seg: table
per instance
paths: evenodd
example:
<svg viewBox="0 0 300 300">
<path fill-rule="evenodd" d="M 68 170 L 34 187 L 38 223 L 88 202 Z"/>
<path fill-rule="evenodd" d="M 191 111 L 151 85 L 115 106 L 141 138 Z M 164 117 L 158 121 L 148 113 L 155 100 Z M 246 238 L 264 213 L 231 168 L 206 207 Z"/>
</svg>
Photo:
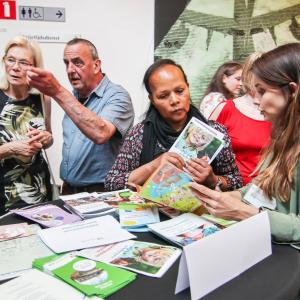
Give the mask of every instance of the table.
<svg viewBox="0 0 300 300">
<path fill-rule="evenodd" d="M 234 279 L 202 298 L 204 300 L 293 300 L 300 299 L 300 252 L 288 245 L 280 245 L 272 244 L 273 254 Z M 175 288 L 179 263 L 179 259 L 167 272 L 162 278 L 153 278 L 138 274 L 137 279 L 121 290 L 109 297 L 110 300 L 170 300 L 183 300 L 190 299 L 190 293 L 189 288 L 177 295 L 174 295 Z M 166 244 L 166 242 L 153 234 L 146 231 L 146 233 L 134 233 L 138 236 L 138 240 L 156 243 Z M 0 220 L 0 225 L 24 222 L 24 218 L 14 215 L 10 215 Z M 60 202 L 55 201 L 55 203 L 61 206 Z"/>
</svg>

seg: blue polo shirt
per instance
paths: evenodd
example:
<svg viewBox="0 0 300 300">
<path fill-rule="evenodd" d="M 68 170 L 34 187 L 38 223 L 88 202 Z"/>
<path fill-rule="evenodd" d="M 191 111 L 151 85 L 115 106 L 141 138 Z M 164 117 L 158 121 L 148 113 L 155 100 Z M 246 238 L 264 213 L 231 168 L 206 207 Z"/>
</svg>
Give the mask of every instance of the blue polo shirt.
<svg viewBox="0 0 300 300">
<path fill-rule="evenodd" d="M 105 75 L 99 84 L 89 96 L 83 105 L 94 112 L 100 117 L 114 124 L 117 130 L 116 134 L 106 143 L 98 145 L 85 136 L 73 122 L 66 113 L 62 122 L 63 130 L 63 141 L 62 160 L 60 168 L 60 175 L 63 180 L 74 186 L 84 186 L 92 184 L 103 183 L 107 173 L 111 168 L 114 161 L 117 155 L 124 136 L 131 127 L 134 119 L 134 113 L 131 99 L 127 91 L 122 87 L 111 82 L 106 75 Z M 78 100 L 79 94 L 75 90 L 74 95 Z"/>
</svg>

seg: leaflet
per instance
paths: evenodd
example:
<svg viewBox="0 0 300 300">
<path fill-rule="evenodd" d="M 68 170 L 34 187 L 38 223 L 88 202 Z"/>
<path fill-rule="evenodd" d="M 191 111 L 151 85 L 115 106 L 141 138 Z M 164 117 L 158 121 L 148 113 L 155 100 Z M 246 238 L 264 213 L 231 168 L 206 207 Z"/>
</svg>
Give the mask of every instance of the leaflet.
<svg viewBox="0 0 300 300">
<path fill-rule="evenodd" d="M 186 213 L 179 216 L 169 220 L 162 222 L 148 225 L 149 229 L 154 233 L 165 239 L 170 241 L 182 247 L 192 243 L 203 238 L 220 230 L 217 226 L 201 217 L 191 213 Z"/>
<path fill-rule="evenodd" d="M 173 145 L 168 152 L 173 152 L 177 153 L 182 156 L 186 161 L 190 160 L 194 158 L 200 158 L 205 157 L 210 164 L 224 146 L 224 142 L 223 140 L 224 134 L 220 132 L 194 117 L 193 117 L 186 126 Z"/>
<path fill-rule="evenodd" d="M 85 257 L 90 259 L 107 263 L 152 277 L 162 277 L 165 273 L 173 264 L 180 255 L 182 250 L 174 247 L 139 241 L 125 241 L 122 242 L 94 248 L 85 249 L 78 252 L 79 256 Z"/>
<path fill-rule="evenodd" d="M 156 223 L 160 221 L 159 215 L 157 207 L 152 205 L 152 206 L 140 204 L 123 203 L 119 203 L 119 213 L 120 223 L 122 227 L 128 229 L 128 230 L 141 227 L 152 223 Z"/>
<path fill-rule="evenodd" d="M 121 228 L 120 224 L 111 216 L 105 216 L 82 221 L 77 223 L 60 226 L 42 230 L 39 234 L 41 238 L 54 252 L 59 253 L 75 250 L 104 245 L 135 238 L 135 236 Z"/>
</svg>

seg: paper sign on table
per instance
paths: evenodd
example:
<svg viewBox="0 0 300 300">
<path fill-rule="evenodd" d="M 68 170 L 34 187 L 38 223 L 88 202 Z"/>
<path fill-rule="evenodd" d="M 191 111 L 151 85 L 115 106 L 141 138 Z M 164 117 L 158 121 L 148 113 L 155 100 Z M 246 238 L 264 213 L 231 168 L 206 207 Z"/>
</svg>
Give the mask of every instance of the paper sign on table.
<svg viewBox="0 0 300 300">
<path fill-rule="evenodd" d="M 270 226 L 267 212 L 263 212 L 207 237 L 184 247 L 183 253 L 181 258 L 175 292 L 176 294 L 189 287 L 190 287 L 192 300 L 200 298 L 237 276 L 255 264 L 272 254 Z"/>
</svg>

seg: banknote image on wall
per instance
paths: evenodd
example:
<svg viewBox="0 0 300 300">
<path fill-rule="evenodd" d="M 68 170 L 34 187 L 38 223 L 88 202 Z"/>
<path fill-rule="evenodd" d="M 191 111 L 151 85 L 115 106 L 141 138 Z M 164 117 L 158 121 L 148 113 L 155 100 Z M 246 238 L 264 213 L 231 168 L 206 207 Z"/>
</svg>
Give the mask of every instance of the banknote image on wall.
<svg viewBox="0 0 300 300">
<path fill-rule="evenodd" d="M 195 104 L 199 105 L 209 82 L 219 65 L 228 60 L 235 60 L 241 62 L 251 53 L 258 50 L 267 51 L 277 46 L 290 42 L 300 42 L 300 0 L 295 0 L 192 0 L 186 2 L 186 7 L 182 8 L 182 12 L 156 47 L 155 52 L 155 59 L 164 58 L 170 58 L 182 65 L 187 74 L 190 85 L 192 99 Z M 161 16 L 155 20 L 157 32 L 161 21 Z M 156 0 L 156 13 L 159 9 L 160 0 Z"/>
</svg>

